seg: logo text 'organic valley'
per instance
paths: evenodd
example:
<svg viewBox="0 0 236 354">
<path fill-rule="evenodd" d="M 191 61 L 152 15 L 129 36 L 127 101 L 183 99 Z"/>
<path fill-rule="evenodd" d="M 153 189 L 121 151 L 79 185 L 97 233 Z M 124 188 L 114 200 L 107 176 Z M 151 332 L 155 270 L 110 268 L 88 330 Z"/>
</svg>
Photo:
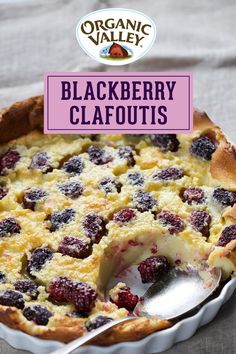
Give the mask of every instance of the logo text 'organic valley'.
<svg viewBox="0 0 236 354">
<path fill-rule="evenodd" d="M 93 12 L 87 15 L 80 20 L 76 29 L 76 34 L 78 42 L 87 54 L 94 59 L 102 63 L 110 65 L 121 65 L 128 64 L 135 61 L 144 55 L 151 48 L 156 36 L 156 27 L 154 23 L 149 17 L 142 13 L 132 10 L 111 8 Z"/>
</svg>

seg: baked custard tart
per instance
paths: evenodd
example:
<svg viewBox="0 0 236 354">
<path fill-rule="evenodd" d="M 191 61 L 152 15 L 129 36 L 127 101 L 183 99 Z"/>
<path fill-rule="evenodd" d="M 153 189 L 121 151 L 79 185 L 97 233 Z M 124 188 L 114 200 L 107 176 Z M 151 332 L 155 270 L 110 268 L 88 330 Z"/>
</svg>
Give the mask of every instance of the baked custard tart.
<svg viewBox="0 0 236 354">
<path fill-rule="evenodd" d="M 223 279 L 227 279 L 236 269 L 236 159 L 235 150 L 218 127 L 203 113 L 194 111 L 194 131 L 190 135 L 46 135 L 42 134 L 43 116 L 43 97 L 34 97 L 0 111 L 0 321 L 11 327 L 41 338 L 68 342 L 114 319 L 129 316 L 140 299 L 126 284 L 119 283 L 111 290 L 109 299 L 104 297 L 104 285 L 112 272 L 121 271 L 130 264 L 136 264 L 140 277 L 139 281 L 145 283 L 155 282 L 172 266 L 189 263 L 198 266 L 206 263 L 213 267 L 221 267 Z M 106 345 L 123 341 L 139 339 L 151 333 L 172 326 L 171 322 L 155 318 L 138 317 L 131 321 L 117 326 L 93 341 L 97 344 Z"/>
</svg>

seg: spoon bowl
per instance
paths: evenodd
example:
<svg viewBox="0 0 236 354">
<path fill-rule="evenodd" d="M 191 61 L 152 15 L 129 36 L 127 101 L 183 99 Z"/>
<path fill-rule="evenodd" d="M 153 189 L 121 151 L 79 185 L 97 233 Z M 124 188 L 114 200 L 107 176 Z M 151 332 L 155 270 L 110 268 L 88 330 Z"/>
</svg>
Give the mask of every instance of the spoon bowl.
<svg viewBox="0 0 236 354">
<path fill-rule="evenodd" d="M 133 320 L 138 316 L 150 317 L 155 315 L 160 318 L 168 320 L 173 320 L 180 317 L 199 306 L 211 295 L 218 286 L 221 278 L 221 270 L 216 268 L 204 267 L 204 269 L 199 270 L 187 264 L 184 268 L 173 268 L 163 276 L 160 280 L 153 284 L 143 284 L 136 266 L 131 266 L 117 276 L 113 276 L 108 283 L 105 293 L 105 297 L 109 298 L 109 290 L 119 282 L 123 282 L 130 287 L 132 291 L 142 297 L 143 300 L 138 302 L 134 310 L 134 316 L 124 318 L 110 322 L 98 328 L 84 336 L 75 340 L 64 347 L 51 354 L 68 354 L 109 329 L 123 322 Z"/>
<path fill-rule="evenodd" d="M 213 293 L 218 286 L 221 278 L 221 270 L 216 268 L 208 268 L 200 271 L 190 266 L 187 266 L 188 270 L 177 268 L 173 268 L 157 282 L 150 286 L 144 295 L 144 300 L 138 303 L 135 309 L 135 313 L 140 316 L 155 315 L 160 319 L 173 320 L 185 315 L 199 306 Z"/>
</svg>

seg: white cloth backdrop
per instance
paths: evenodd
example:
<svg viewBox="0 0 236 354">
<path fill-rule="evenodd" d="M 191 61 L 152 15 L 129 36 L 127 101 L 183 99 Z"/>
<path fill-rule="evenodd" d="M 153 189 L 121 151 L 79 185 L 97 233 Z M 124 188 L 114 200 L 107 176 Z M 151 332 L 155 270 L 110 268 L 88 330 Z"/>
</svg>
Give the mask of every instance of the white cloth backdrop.
<svg viewBox="0 0 236 354">
<path fill-rule="evenodd" d="M 43 93 L 43 72 L 48 71 L 109 71 L 113 70 L 136 71 L 192 71 L 194 80 L 194 102 L 195 106 L 206 111 L 226 132 L 232 140 L 236 141 L 236 13 L 236 0 L 230 0 L 119 0 L 50 0 L 0 0 L 0 107 L 6 106 L 16 101 L 35 95 Z M 151 17 L 157 24 L 157 39 L 151 51 L 142 59 L 135 63 L 124 67 L 114 68 L 97 63 L 87 56 L 78 45 L 75 35 L 75 29 L 78 19 L 89 12 L 106 7 L 125 7 L 142 11 Z M 232 300 L 215 322 L 203 329 L 190 341 L 180 344 L 166 353 L 203 354 L 207 353 L 224 354 L 232 354 L 236 352 L 236 339 L 235 334 L 236 312 L 235 306 Z M 17 353 L 4 344 L 0 348 L 0 353 L 5 354 Z"/>
</svg>

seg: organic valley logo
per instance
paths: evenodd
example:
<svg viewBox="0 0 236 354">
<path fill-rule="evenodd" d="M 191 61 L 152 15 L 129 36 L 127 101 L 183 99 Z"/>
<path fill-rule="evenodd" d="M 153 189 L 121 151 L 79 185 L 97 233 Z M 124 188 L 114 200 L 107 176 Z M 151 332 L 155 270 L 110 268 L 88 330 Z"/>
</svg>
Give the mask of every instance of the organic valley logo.
<svg viewBox="0 0 236 354">
<path fill-rule="evenodd" d="M 135 61 L 144 55 L 153 45 L 156 35 L 156 27 L 154 23 L 149 17 L 142 13 L 132 10 L 115 8 L 111 8 L 93 12 L 87 15 L 80 20 L 77 26 L 76 31 L 77 40 L 85 52 L 94 59 L 102 63 L 112 65 L 121 65 L 128 64 Z"/>
</svg>

